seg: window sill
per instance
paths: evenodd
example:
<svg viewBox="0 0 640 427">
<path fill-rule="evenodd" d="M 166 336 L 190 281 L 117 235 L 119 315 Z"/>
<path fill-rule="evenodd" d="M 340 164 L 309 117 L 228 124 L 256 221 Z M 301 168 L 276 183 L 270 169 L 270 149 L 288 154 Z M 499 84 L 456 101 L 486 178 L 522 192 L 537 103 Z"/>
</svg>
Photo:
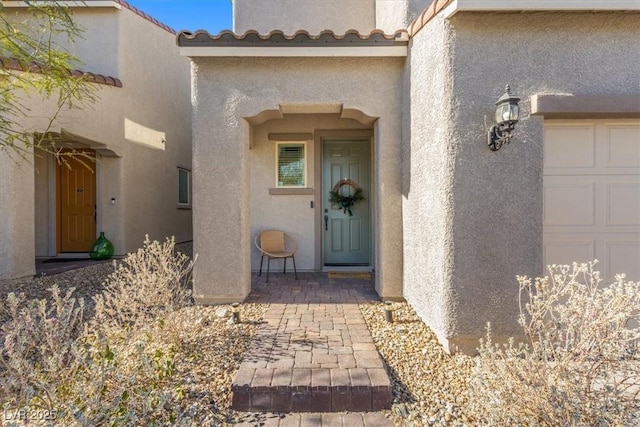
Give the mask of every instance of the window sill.
<svg viewBox="0 0 640 427">
<path fill-rule="evenodd" d="M 269 188 L 269 195 L 314 195 L 314 189 L 312 188 Z"/>
</svg>

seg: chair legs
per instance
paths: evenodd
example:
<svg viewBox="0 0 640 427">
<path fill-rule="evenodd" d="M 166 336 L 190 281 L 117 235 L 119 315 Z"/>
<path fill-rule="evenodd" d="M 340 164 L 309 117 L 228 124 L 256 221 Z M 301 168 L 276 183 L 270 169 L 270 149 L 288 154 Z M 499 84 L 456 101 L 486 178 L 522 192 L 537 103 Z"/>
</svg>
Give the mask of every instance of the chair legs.
<svg viewBox="0 0 640 427">
<path fill-rule="evenodd" d="M 297 279 L 297 272 L 295 262 L 295 258 L 293 254 L 292 257 L 292 258 L 294 270 L 294 275 L 296 281 Z"/>
<path fill-rule="evenodd" d="M 267 259 L 268 259 L 267 264 L 267 272 L 266 283 L 270 282 L 269 281 L 269 278 L 270 264 L 271 257 L 268 256 Z"/>
<path fill-rule="evenodd" d="M 270 282 L 269 281 L 270 263 L 271 257 L 267 256 L 267 264 L 266 283 Z M 291 257 L 292 259 L 294 271 L 294 276 L 297 281 L 297 275 L 297 271 L 295 261 L 295 257 L 292 255 Z M 262 272 L 263 265 L 264 255 L 262 255 L 258 277 L 260 277 Z M 283 258 L 283 274 L 286 274 L 286 259 L 288 258 Z"/>
</svg>

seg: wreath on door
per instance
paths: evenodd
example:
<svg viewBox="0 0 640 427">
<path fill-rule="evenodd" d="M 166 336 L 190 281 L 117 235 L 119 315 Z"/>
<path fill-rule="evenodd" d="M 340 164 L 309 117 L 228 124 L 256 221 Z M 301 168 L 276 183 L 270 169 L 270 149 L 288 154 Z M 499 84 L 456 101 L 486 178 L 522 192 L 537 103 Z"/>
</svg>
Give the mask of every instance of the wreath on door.
<svg viewBox="0 0 640 427">
<path fill-rule="evenodd" d="M 345 178 L 336 183 L 332 190 L 329 193 L 329 200 L 332 205 L 336 205 L 340 210 L 341 208 L 346 215 L 347 212 L 349 216 L 353 216 L 351 208 L 359 202 L 366 199 L 363 195 L 363 190 L 352 180 Z M 344 195 L 342 189 L 347 186 L 351 188 L 350 195 Z"/>
</svg>

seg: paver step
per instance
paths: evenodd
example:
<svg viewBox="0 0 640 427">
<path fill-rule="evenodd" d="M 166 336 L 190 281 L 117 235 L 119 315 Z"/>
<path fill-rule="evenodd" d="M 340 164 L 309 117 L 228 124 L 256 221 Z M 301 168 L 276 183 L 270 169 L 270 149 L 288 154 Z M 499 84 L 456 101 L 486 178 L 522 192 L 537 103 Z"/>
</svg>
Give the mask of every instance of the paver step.
<svg viewBox="0 0 640 427">
<path fill-rule="evenodd" d="M 391 383 L 379 354 L 357 304 L 359 300 L 372 298 L 360 286 L 336 288 L 307 283 L 303 291 L 305 303 L 277 303 L 270 300 L 270 305 L 248 349 L 232 383 L 232 408 L 239 411 L 258 412 L 338 412 L 347 411 L 360 412 L 378 411 L 391 408 Z"/>
<path fill-rule="evenodd" d="M 245 368 L 239 370 L 233 382 L 232 388 L 233 392 L 232 408 L 239 411 L 256 412 L 365 412 L 385 410 L 391 408 L 391 386 L 385 370 L 381 368 L 353 368 L 349 369 L 335 368 L 316 369 L 300 368 L 279 369 L 261 368 Z"/>
</svg>

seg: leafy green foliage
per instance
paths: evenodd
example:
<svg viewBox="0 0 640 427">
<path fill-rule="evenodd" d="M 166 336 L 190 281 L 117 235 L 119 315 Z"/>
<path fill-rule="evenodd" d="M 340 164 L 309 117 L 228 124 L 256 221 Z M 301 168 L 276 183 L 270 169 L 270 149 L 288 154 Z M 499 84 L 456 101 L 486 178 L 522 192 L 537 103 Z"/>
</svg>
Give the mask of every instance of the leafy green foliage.
<svg viewBox="0 0 640 427">
<path fill-rule="evenodd" d="M 365 199 L 362 188 L 357 187 L 352 194 L 348 195 L 343 195 L 340 187 L 336 190 L 331 190 L 329 194 L 330 196 L 329 200 L 332 205 L 338 206 L 338 208 L 342 209 L 345 214 L 347 213 L 351 216 L 353 216 L 352 207 L 361 201 Z"/>
<path fill-rule="evenodd" d="M 56 134 L 51 131 L 60 114 L 65 110 L 90 104 L 96 100 L 96 87 L 83 74 L 71 72 L 80 66 L 80 62 L 65 46 L 73 46 L 74 41 L 82 36 L 83 29 L 75 23 L 69 10 L 52 2 L 35 2 L 27 0 L 28 8 L 13 9 L 0 5 L 0 59 L 2 63 L 0 70 L 0 150 L 10 155 L 18 154 L 23 158 L 34 148 L 57 154 L 61 151 L 56 145 Z M 41 117 L 35 118 L 30 106 L 44 103 L 51 104 L 43 123 Z M 32 129 L 31 119 L 39 122 L 37 129 Z"/>
</svg>

